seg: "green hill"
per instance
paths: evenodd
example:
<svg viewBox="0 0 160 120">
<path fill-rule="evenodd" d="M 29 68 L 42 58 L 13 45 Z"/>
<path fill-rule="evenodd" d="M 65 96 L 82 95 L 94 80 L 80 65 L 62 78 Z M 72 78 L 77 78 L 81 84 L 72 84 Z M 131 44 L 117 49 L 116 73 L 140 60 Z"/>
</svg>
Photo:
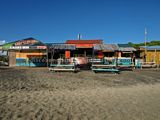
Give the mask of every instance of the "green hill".
<svg viewBox="0 0 160 120">
<path fill-rule="evenodd" d="M 149 46 L 160 46 L 160 40 L 152 40 L 154 41 L 147 42 L 146 45 Z M 135 44 L 131 42 L 129 42 L 127 43 L 133 47 L 138 48 L 141 46 L 145 46 L 145 43 L 141 43 Z"/>
</svg>

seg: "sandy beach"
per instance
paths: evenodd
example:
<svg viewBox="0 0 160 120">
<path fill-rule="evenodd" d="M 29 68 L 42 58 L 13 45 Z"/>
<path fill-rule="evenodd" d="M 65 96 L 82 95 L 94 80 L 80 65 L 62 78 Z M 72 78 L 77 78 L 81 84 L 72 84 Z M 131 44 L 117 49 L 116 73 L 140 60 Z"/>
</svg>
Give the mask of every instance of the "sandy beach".
<svg viewBox="0 0 160 120">
<path fill-rule="evenodd" d="M 117 75 L 113 74 L 101 73 L 96 74 L 91 71 L 82 71 L 78 73 L 69 73 L 65 72 L 59 73 L 49 72 L 48 69 L 42 68 L 1 68 L 0 71 L 0 120 L 12 120 L 41 120 L 39 119 L 48 120 L 159 120 L 160 118 L 160 79 L 159 70 L 151 69 L 144 70 L 124 71 Z"/>
</svg>

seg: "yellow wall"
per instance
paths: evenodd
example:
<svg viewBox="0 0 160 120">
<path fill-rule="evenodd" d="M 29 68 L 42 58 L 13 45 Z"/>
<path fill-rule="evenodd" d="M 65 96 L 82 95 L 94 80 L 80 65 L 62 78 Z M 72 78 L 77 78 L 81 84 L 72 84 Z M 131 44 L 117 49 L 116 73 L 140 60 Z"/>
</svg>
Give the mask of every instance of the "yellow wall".
<svg viewBox="0 0 160 120">
<path fill-rule="evenodd" d="M 45 53 L 41 52 L 16 52 L 16 58 L 22 58 L 27 59 L 28 57 L 28 55 L 38 56 L 36 57 L 40 56 L 39 57 L 43 55 L 47 55 Z"/>
<path fill-rule="evenodd" d="M 146 61 L 149 62 L 156 62 L 156 64 L 160 64 L 160 51 L 147 51 L 146 54 Z"/>
</svg>

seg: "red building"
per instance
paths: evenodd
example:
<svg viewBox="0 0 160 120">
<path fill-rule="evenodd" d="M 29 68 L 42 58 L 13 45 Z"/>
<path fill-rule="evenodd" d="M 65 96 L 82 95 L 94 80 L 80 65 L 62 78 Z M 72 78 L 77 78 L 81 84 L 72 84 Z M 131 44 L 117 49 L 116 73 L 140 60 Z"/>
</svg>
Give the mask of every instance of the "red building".
<svg viewBox="0 0 160 120">
<path fill-rule="evenodd" d="M 103 44 L 103 40 L 99 39 L 95 39 L 97 40 L 67 40 L 65 44 L 70 44 L 75 45 L 76 49 L 74 51 L 70 52 L 71 51 L 66 51 L 65 54 L 66 58 L 69 58 L 70 56 L 77 57 L 92 57 L 93 53 L 94 45 L 97 44 Z"/>
</svg>

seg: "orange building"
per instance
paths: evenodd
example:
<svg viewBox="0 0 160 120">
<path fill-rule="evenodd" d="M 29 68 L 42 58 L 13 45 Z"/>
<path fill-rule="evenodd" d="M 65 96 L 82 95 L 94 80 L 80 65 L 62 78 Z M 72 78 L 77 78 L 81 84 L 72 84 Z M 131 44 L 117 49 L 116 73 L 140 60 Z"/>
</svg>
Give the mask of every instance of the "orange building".
<svg viewBox="0 0 160 120">
<path fill-rule="evenodd" d="M 75 45 L 76 48 L 77 49 L 71 52 L 70 51 L 70 56 L 68 53 L 69 56 L 78 57 L 92 57 L 93 53 L 94 45 L 97 44 L 103 44 L 103 40 L 99 39 L 95 39 L 97 40 L 67 40 L 65 44 Z"/>
</svg>

